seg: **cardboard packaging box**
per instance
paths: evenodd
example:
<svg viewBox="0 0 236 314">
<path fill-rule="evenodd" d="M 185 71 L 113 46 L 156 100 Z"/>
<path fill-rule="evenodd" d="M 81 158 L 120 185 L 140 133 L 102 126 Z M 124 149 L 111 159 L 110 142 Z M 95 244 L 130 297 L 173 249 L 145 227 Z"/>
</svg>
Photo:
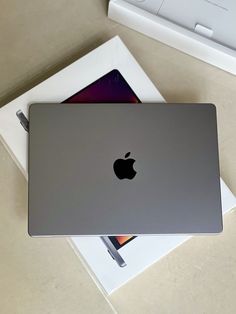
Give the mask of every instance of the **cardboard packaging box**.
<svg viewBox="0 0 236 314">
<path fill-rule="evenodd" d="M 109 73 L 118 71 L 141 102 L 164 102 L 163 98 L 159 92 L 133 57 L 128 50 L 119 37 L 115 37 L 110 40 L 25 93 L 0 109 L 0 136 L 3 143 L 27 179 L 27 141 L 28 137 L 27 128 L 28 106 L 34 102 L 63 102 L 67 99 L 69 103 L 72 95 L 81 94 L 81 91 Z M 80 257 L 86 268 L 100 289 L 104 292 L 109 294 L 140 273 L 181 244 L 190 238 L 190 236 L 143 236 L 126 238 L 118 235 L 117 237 L 76 237 L 68 238 L 69 242 L 76 254 Z M 221 188 L 223 212 L 227 212 L 236 205 L 236 199 L 221 179 Z M 20 121 L 18 116 L 23 114 L 24 119 Z"/>
<path fill-rule="evenodd" d="M 110 0 L 108 12 L 108 17 L 117 22 L 123 24 L 148 36 L 155 39 L 215 66 L 236 75 L 236 41 L 235 37 L 236 21 L 236 2 L 232 0 L 222 1 L 210 1 L 166 0 L 162 1 L 148 0 L 141 1 L 133 0 Z"/>
</svg>

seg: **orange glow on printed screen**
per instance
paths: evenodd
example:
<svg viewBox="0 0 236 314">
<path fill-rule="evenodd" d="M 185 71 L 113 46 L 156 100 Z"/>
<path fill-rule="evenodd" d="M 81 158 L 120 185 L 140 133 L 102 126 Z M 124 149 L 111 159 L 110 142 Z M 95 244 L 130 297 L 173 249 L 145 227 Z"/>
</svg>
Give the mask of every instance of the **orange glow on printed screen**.
<svg viewBox="0 0 236 314">
<path fill-rule="evenodd" d="M 122 245 L 132 238 L 134 236 L 117 236 L 115 237 L 119 244 Z"/>
</svg>

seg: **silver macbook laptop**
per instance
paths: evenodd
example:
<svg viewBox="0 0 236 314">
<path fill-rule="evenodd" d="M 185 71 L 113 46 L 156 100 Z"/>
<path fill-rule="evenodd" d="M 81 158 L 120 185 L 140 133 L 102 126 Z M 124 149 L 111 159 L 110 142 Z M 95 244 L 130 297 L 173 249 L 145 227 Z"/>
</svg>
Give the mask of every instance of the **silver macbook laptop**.
<svg viewBox="0 0 236 314">
<path fill-rule="evenodd" d="M 33 236 L 106 235 L 121 235 L 216 233 L 222 231 L 222 222 L 216 118 L 216 110 L 213 104 L 76 104 L 68 106 L 67 104 L 34 104 L 30 106 L 29 165 L 29 234 Z"/>
</svg>

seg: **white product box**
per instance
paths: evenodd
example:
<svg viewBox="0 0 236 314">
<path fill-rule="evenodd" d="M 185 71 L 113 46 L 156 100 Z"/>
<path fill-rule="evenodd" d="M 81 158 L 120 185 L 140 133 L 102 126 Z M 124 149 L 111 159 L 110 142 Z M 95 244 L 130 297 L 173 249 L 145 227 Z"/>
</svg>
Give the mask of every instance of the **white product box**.
<svg viewBox="0 0 236 314">
<path fill-rule="evenodd" d="M 22 95 L 0 109 L 0 133 L 1 139 L 7 149 L 27 179 L 27 142 L 28 134 L 22 126 L 17 118 L 16 114 L 20 109 L 27 117 L 29 104 L 35 102 L 61 102 L 68 98 L 92 83 L 104 75 L 115 69 L 120 72 L 135 93 L 142 102 L 164 102 L 163 98 L 122 42 L 119 37 L 115 37 L 107 42 Z M 191 237 L 182 235 L 180 236 L 148 236 L 136 237 L 119 248 L 115 248 L 108 237 L 78 237 L 68 238 L 69 243 L 71 244 L 76 254 L 80 257 L 91 276 L 102 290 L 109 294 L 131 279 L 174 249 L 179 245 Z M 223 210 L 224 214 L 236 205 L 236 199 L 221 179 L 221 189 Z M 109 255 L 112 254 L 116 261 Z"/>
<path fill-rule="evenodd" d="M 194 1 L 184 0 L 163 0 L 165 1 L 155 0 L 110 0 L 108 12 L 108 16 L 112 19 L 157 40 L 213 65 L 218 67 L 235 75 L 236 73 L 236 2 L 233 0 L 211 0 Z"/>
</svg>

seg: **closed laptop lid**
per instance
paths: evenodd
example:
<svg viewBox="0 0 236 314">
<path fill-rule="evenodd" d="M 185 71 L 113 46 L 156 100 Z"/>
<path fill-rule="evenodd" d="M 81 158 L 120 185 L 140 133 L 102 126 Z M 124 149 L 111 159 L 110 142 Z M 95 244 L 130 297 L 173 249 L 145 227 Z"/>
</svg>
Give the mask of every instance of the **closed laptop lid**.
<svg viewBox="0 0 236 314">
<path fill-rule="evenodd" d="M 222 217 L 220 193 L 218 150 L 217 143 L 216 110 L 212 104 L 74 104 L 69 106 L 65 104 L 32 104 L 30 109 L 29 162 L 29 234 L 33 236 L 105 235 L 130 234 L 136 235 L 151 234 L 167 234 L 216 233 L 222 231 Z"/>
</svg>

